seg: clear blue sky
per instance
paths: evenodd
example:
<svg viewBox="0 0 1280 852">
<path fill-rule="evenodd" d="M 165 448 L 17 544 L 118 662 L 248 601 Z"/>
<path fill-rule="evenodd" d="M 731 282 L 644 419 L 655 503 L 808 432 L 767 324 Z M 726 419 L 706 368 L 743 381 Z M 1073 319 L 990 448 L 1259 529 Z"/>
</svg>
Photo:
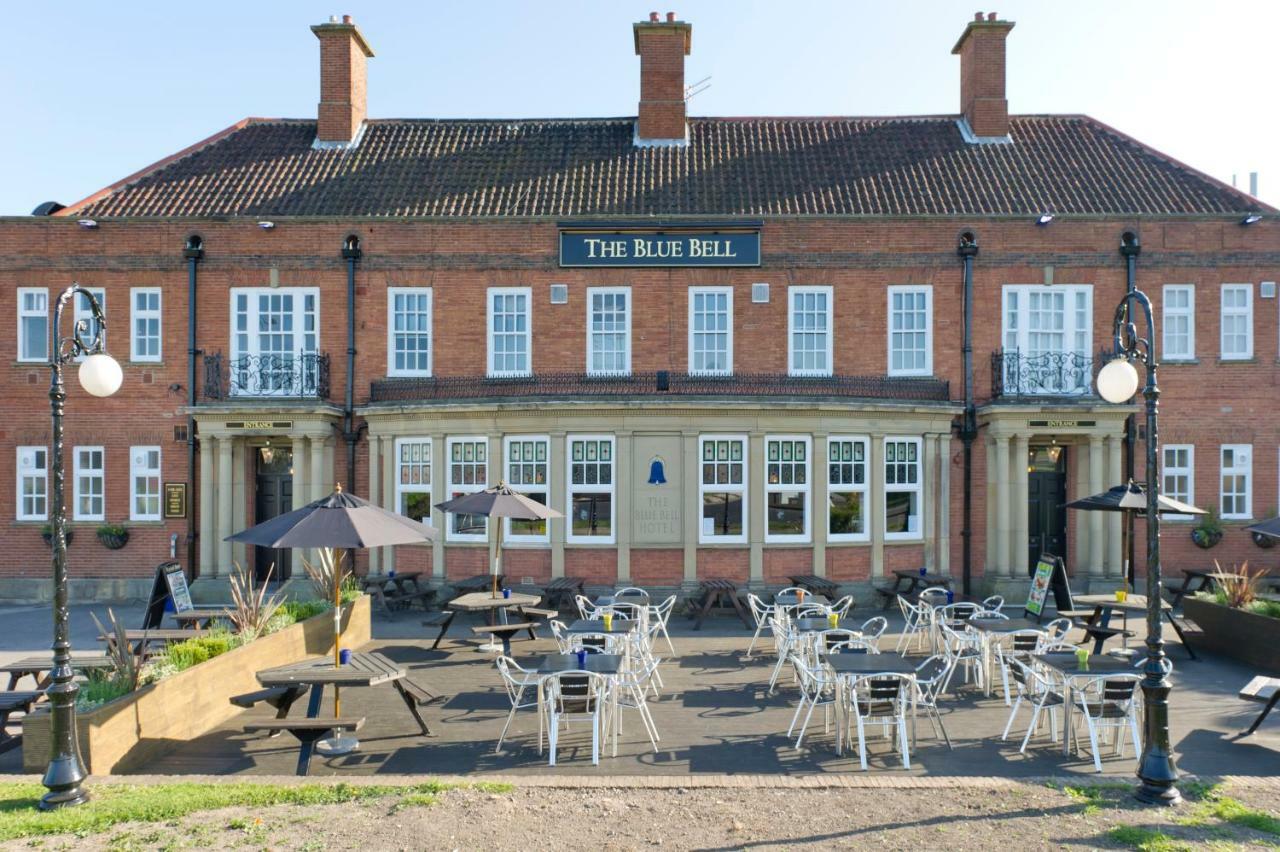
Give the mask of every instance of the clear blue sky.
<svg viewBox="0 0 1280 852">
<path fill-rule="evenodd" d="M 632 116 L 638 97 L 638 61 L 633 52 L 630 22 L 672 9 L 694 25 L 688 82 L 710 75 L 713 86 L 690 103 L 694 115 L 892 115 L 957 113 L 959 65 L 950 50 L 978 4 L 951 0 L 817 2 L 813 0 L 672 0 L 660 7 L 648 2 L 392 2 L 388 0 L 269 0 L 196 3 L 66 1 L 11 4 L 6 11 L 6 45 L 0 56 L 9 123 L 0 137 L 0 215 L 24 215 L 44 199 L 70 203 L 246 116 L 313 117 L 318 97 L 318 46 L 308 27 L 334 14 L 351 13 L 378 55 L 369 64 L 370 117 Z M 1009 39 L 1009 100 L 1012 113 L 1084 112 L 1225 181 L 1259 171 L 1261 197 L 1280 207 L 1280 121 L 1271 66 L 1280 24 L 1280 3 L 1270 0 L 1211 3 L 1182 0 L 1076 0 L 1069 2 L 986 0 L 1017 25 Z"/>
</svg>

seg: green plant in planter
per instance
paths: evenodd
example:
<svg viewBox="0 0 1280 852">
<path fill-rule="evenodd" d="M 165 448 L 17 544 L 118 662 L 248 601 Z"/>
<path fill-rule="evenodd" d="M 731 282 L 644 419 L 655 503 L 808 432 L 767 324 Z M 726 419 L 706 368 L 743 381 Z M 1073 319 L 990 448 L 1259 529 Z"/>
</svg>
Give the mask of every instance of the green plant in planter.
<svg viewBox="0 0 1280 852">
<path fill-rule="evenodd" d="M 115 550 L 124 547 L 129 537 L 128 529 L 121 524 L 101 524 L 96 531 L 99 541 L 109 549 Z"/>
<path fill-rule="evenodd" d="M 1223 529 L 1215 507 L 1211 505 L 1207 508 L 1198 525 L 1191 530 L 1191 538 L 1196 545 L 1204 549 L 1212 548 L 1220 542 L 1223 534 Z"/>
</svg>

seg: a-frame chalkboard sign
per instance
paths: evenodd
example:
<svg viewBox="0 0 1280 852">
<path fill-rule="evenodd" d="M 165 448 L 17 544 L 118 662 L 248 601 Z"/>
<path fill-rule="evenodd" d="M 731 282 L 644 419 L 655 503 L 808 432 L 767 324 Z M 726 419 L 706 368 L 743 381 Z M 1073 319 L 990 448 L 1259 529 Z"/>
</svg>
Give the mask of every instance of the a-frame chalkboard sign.
<svg viewBox="0 0 1280 852">
<path fill-rule="evenodd" d="M 194 609 L 185 574 L 181 564 L 175 560 L 158 565 L 142 629 L 147 630 L 159 628 L 163 620 L 166 600 L 172 600 L 174 612 L 186 612 Z"/>
<path fill-rule="evenodd" d="M 1042 616 L 1048 592 L 1053 590 L 1057 612 L 1071 612 L 1075 609 L 1063 561 L 1060 557 L 1049 554 L 1042 554 L 1032 574 L 1030 587 L 1024 609 L 1025 617 L 1033 617 L 1039 622 Z"/>
</svg>

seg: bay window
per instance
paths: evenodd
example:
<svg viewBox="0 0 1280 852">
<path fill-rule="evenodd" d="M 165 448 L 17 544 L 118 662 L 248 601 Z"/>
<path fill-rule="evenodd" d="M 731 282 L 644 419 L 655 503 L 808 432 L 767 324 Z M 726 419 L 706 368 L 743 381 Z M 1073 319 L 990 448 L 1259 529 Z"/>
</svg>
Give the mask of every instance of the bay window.
<svg viewBox="0 0 1280 852">
<path fill-rule="evenodd" d="M 889 437 L 884 440 L 884 450 L 885 540 L 912 540 L 920 538 L 921 468 L 921 440 L 917 438 Z"/>
<path fill-rule="evenodd" d="M 742 435 L 712 435 L 700 437 L 700 463 L 699 494 L 702 511 L 699 532 L 699 543 L 742 543 L 746 541 L 747 520 L 747 480 L 746 473 L 747 437 Z"/>
</svg>

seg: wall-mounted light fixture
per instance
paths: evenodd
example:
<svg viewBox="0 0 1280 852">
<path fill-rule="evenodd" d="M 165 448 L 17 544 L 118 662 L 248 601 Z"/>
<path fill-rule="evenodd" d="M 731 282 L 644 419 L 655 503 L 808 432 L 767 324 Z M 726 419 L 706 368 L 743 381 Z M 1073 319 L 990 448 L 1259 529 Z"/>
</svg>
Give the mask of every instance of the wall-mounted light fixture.
<svg viewBox="0 0 1280 852">
<path fill-rule="evenodd" d="M 1261 220 L 1262 216 L 1260 214 L 1252 213 L 1242 218 L 1239 223 L 1242 226 L 1249 226 Z"/>
<path fill-rule="evenodd" d="M 98 229 L 99 225 L 96 220 L 85 218 L 87 219 L 80 219 L 77 224 L 82 228 L 90 230 Z"/>
<path fill-rule="evenodd" d="M 264 230 L 270 230 L 275 227 L 275 223 L 271 221 L 267 220 L 262 220 L 257 223 L 258 227 Z"/>
<path fill-rule="evenodd" d="M 1053 214 L 1045 212 L 1041 214 L 1036 221 L 1037 226 L 1046 226 L 1054 220 L 1055 216 Z"/>
</svg>

